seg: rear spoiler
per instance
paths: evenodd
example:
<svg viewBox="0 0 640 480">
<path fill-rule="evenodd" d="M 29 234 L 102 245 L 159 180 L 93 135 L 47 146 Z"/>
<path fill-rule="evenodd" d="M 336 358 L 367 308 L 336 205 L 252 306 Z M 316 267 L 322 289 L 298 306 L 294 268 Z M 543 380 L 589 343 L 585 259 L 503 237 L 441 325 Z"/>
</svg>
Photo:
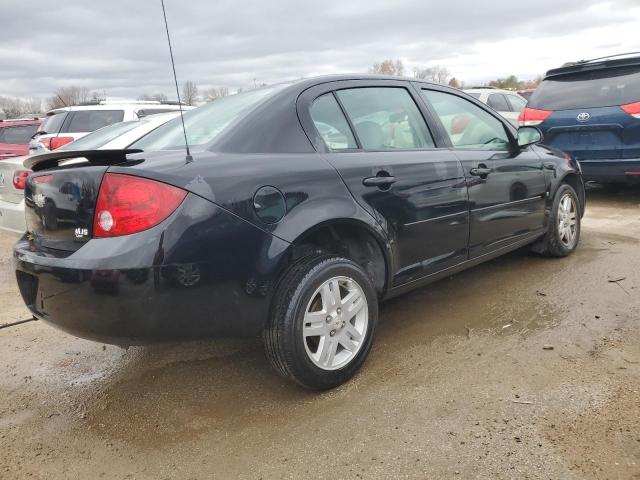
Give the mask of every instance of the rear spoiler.
<svg viewBox="0 0 640 480">
<path fill-rule="evenodd" d="M 60 161 L 64 160 L 80 158 L 86 159 L 92 165 L 109 165 L 127 162 L 127 154 L 139 153 L 143 151 L 139 149 L 108 149 L 104 150 L 90 150 L 64 151 L 52 152 L 28 157 L 23 164 L 26 168 L 36 171 L 57 167 Z"/>
</svg>

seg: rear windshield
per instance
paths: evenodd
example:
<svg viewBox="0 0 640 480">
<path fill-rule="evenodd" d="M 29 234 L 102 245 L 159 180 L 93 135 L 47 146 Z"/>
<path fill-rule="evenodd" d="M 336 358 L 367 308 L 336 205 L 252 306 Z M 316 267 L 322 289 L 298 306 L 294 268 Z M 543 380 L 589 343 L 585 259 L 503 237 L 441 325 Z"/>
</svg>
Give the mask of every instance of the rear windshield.
<svg viewBox="0 0 640 480">
<path fill-rule="evenodd" d="M 34 124 L 35 125 L 25 125 L 0 128 L 0 142 L 8 144 L 27 144 L 38 128 L 38 125 Z"/>
<path fill-rule="evenodd" d="M 92 132 L 102 127 L 123 121 L 124 115 L 124 110 L 81 110 L 70 113 L 71 117 L 70 121 L 65 123 L 63 130 L 64 133 L 71 133 Z"/>
<path fill-rule="evenodd" d="M 640 101 L 640 67 L 627 67 L 615 69 L 601 70 L 564 75 L 555 78 L 544 80 L 532 95 L 528 105 L 530 108 L 546 110 L 564 110 L 613 106 L 617 106 Z"/>
<path fill-rule="evenodd" d="M 62 151 L 89 150 L 100 148 L 114 139 L 126 133 L 140 125 L 140 121 L 131 121 L 127 122 L 122 122 L 101 128 L 85 136 L 58 149 Z"/>
<path fill-rule="evenodd" d="M 43 132 L 47 134 L 56 134 L 59 132 L 62 125 L 67 115 L 67 112 L 61 112 L 48 116 L 45 120 L 41 125 L 38 131 Z"/>
<path fill-rule="evenodd" d="M 209 143 L 228 125 L 233 121 L 242 117 L 262 101 L 287 85 L 279 85 L 254 90 L 221 98 L 201 107 L 184 113 L 184 122 L 189 146 L 197 146 Z M 131 145 L 131 148 L 137 148 L 149 151 L 156 150 L 176 149 L 184 147 L 184 136 L 180 116 L 153 131 L 139 141 Z"/>
</svg>

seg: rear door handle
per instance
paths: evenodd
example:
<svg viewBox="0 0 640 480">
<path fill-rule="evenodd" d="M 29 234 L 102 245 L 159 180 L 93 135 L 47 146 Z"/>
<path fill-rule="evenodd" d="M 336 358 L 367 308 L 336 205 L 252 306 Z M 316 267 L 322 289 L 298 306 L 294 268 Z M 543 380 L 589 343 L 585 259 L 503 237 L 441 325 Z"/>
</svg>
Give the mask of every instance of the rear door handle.
<svg viewBox="0 0 640 480">
<path fill-rule="evenodd" d="M 376 176 L 363 179 L 363 186 L 377 187 L 382 188 L 390 186 L 398 180 L 392 176 Z"/>
</svg>

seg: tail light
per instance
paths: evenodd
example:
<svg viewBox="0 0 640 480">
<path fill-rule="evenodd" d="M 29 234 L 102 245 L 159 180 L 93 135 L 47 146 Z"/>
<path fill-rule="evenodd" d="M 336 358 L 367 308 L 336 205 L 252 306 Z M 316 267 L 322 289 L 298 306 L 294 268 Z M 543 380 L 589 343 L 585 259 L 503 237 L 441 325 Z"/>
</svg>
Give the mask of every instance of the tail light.
<svg viewBox="0 0 640 480">
<path fill-rule="evenodd" d="M 13 180 L 13 185 L 15 189 L 24 190 L 26 185 L 26 181 L 29 176 L 32 172 L 30 171 L 25 171 L 19 170 L 14 173 Z"/>
<path fill-rule="evenodd" d="M 538 125 L 548 118 L 554 111 L 540 110 L 525 107 L 520 114 L 518 120 L 520 126 L 534 126 Z"/>
<path fill-rule="evenodd" d="M 49 150 L 54 150 L 58 148 L 75 140 L 73 137 L 51 137 L 39 140 L 39 142 Z"/>
<path fill-rule="evenodd" d="M 167 218 L 182 202 L 186 196 L 187 192 L 179 188 L 153 180 L 124 174 L 106 173 L 99 190 L 94 219 L 93 237 L 113 237 L 131 234 L 146 230 L 157 225 Z"/>
<path fill-rule="evenodd" d="M 628 114 L 636 118 L 640 118 L 640 102 L 636 102 L 630 104 L 622 105 L 620 108 Z"/>
</svg>

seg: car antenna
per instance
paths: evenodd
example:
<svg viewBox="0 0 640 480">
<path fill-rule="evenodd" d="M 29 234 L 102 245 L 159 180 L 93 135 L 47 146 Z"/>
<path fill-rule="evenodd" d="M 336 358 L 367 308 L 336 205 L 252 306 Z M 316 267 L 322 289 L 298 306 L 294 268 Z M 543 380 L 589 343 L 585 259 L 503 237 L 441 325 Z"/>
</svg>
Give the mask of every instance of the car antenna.
<svg viewBox="0 0 640 480">
<path fill-rule="evenodd" d="M 184 121 L 182 103 L 180 97 L 179 89 L 176 72 L 169 32 L 164 1 L 165 0 L 161 0 L 163 14 L 168 43 L 172 67 L 178 102 L 184 137 L 185 141 L 186 152 L 186 156 L 185 158 L 187 163 L 193 162 L 193 157 L 191 156 L 187 138 L 186 129 Z"/>
</svg>

